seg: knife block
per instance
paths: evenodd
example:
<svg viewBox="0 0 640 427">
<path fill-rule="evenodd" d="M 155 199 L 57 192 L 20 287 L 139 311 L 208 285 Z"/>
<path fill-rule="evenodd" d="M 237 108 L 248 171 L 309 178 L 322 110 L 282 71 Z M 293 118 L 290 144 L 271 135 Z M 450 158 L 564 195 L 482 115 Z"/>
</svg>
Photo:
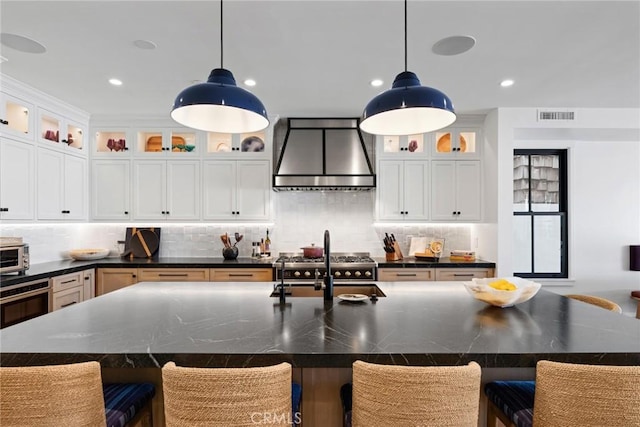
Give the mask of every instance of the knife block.
<svg viewBox="0 0 640 427">
<path fill-rule="evenodd" d="M 394 242 L 393 245 L 395 251 L 391 253 L 386 253 L 386 260 L 389 261 L 396 261 L 401 260 L 403 259 L 403 255 L 397 242 Z"/>
</svg>

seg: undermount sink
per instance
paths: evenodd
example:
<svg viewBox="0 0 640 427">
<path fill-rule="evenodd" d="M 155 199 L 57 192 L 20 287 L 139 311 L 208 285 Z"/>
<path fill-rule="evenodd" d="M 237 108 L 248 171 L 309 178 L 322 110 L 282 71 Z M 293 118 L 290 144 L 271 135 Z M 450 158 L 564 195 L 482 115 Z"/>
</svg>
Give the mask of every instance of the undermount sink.
<svg viewBox="0 0 640 427">
<path fill-rule="evenodd" d="M 334 285 L 333 295 L 336 296 L 343 294 L 362 294 L 369 297 L 374 294 L 378 297 L 386 297 L 383 291 L 375 284 L 357 284 L 353 285 Z M 310 297 L 323 298 L 323 289 L 315 290 L 313 284 L 285 284 L 286 296 L 295 297 Z M 279 297 L 279 289 L 274 289 L 270 295 L 272 297 Z"/>
</svg>

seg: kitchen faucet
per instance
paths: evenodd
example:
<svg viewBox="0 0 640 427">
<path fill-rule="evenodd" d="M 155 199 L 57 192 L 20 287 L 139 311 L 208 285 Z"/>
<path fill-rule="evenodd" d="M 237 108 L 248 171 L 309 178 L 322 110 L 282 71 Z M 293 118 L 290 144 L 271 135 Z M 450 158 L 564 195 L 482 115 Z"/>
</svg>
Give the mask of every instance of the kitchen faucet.
<svg viewBox="0 0 640 427">
<path fill-rule="evenodd" d="M 333 276 L 331 275 L 330 256 L 330 235 L 328 230 L 325 230 L 324 235 L 324 243 L 325 259 L 326 271 L 324 279 L 324 300 L 333 300 Z"/>
<path fill-rule="evenodd" d="M 324 299 L 325 300 L 333 301 L 333 276 L 331 275 L 330 258 L 330 238 L 329 231 L 325 229 L 324 238 L 324 242 L 325 262 L 326 272 L 322 283 L 319 282 L 318 278 L 319 274 L 317 268 L 316 271 L 314 285 L 314 289 L 317 290 L 323 289 Z"/>
</svg>

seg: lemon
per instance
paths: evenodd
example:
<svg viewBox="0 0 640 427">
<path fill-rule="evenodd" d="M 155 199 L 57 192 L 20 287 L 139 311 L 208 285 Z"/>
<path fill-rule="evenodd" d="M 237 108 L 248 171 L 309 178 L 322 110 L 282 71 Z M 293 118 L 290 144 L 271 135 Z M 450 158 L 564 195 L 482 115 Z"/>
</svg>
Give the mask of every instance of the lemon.
<svg viewBox="0 0 640 427">
<path fill-rule="evenodd" d="M 505 279 L 500 279 L 489 283 L 489 286 L 495 289 L 499 290 L 512 291 L 516 289 L 516 286 L 512 283 L 508 281 Z"/>
</svg>

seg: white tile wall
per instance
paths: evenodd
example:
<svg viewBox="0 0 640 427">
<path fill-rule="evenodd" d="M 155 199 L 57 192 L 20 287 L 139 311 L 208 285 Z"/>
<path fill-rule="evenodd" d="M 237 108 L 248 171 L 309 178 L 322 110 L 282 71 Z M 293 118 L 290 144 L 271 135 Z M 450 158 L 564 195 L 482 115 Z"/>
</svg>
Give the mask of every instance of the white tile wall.
<svg viewBox="0 0 640 427">
<path fill-rule="evenodd" d="M 272 245 L 272 253 L 285 252 L 300 252 L 300 248 L 314 243 L 322 247 L 324 230 L 330 230 L 332 252 L 368 252 L 377 257 L 384 256 L 382 238 L 385 232 L 395 235 L 404 253 L 408 252 L 410 236 L 431 236 L 445 239 L 445 253 L 452 249 L 471 249 L 471 225 L 374 225 L 375 192 L 282 192 L 273 194 L 275 216 L 276 220 L 272 226 L 259 225 L 209 224 L 201 223 L 187 224 L 153 224 L 162 228 L 161 236 L 160 255 L 164 257 L 221 257 L 222 245 L 219 235 L 226 233 L 233 235 L 236 231 L 245 236 L 239 246 L 241 256 L 251 256 L 251 243 L 265 237 L 266 229 L 269 228 Z M 126 227 L 133 225 L 124 223 L 114 224 L 92 223 L 68 224 L 34 224 L 0 225 L 0 236 L 21 236 L 30 246 L 31 260 L 33 264 L 68 258 L 69 249 L 104 247 L 112 250 L 112 256 L 117 256 L 117 240 L 124 240 Z M 136 224 L 141 227 L 150 224 Z"/>
</svg>

